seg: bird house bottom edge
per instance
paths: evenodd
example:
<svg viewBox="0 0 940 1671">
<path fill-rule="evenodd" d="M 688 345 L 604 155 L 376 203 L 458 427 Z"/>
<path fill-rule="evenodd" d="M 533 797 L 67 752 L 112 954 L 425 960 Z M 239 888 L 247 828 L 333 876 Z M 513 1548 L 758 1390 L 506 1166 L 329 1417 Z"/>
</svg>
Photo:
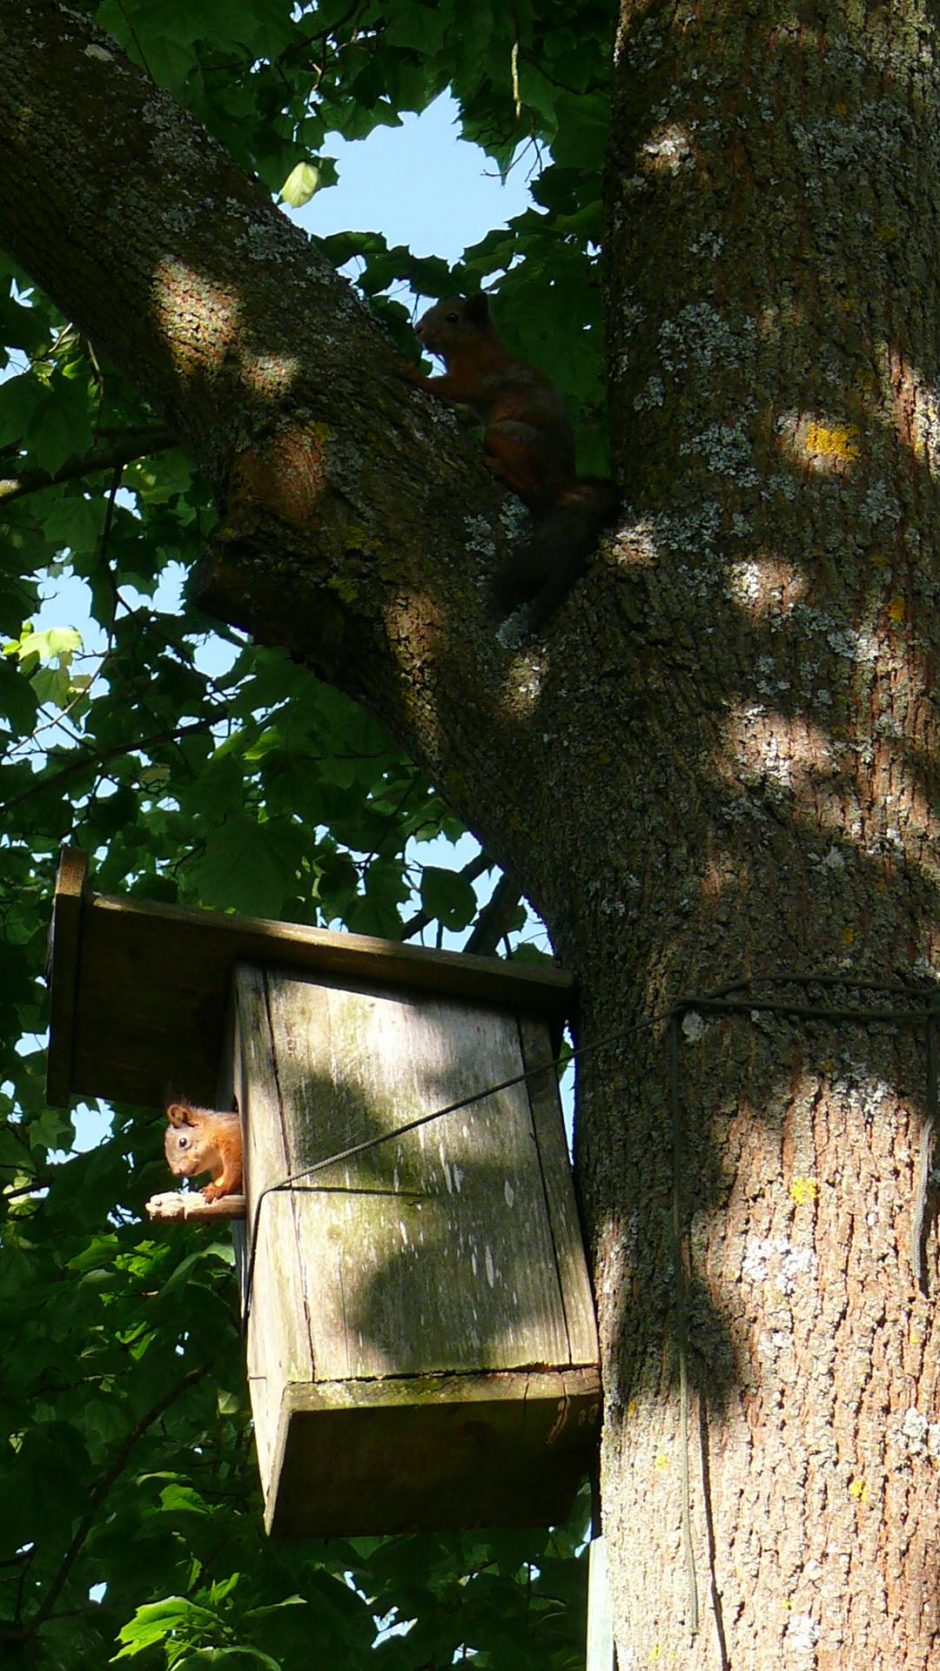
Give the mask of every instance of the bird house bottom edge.
<svg viewBox="0 0 940 1671">
<path fill-rule="evenodd" d="M 569 1515 L 578 1486 L 592 1467 L 600 1425 L 600 1378 L 595 1365 L 579 1368 L 286 1384 L 281 1393 L 277 1429 L 264 1484 L 266 1528 L 272 1537 L 329 1537 L 557 1524 Z M 252 1401 L 273 1391 L 253 1384 Z"/>
</svg>

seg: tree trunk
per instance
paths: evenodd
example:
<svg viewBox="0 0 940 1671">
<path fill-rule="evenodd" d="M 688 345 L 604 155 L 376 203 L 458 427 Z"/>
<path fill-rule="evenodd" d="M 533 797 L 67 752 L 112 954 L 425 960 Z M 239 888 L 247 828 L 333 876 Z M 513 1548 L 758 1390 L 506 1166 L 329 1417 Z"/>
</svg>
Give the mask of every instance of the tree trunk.
<svg viewBox="0 0 940 1671">
<path fill-rule="evenodd" d="M 625 5 L 610 173 L 610 341 L 617 382 L 615 430 L 650 578 L 645 641 L 657 643 L 616 843 L 621 885 L 600 865 L 606 924 L 592 924 L 590 1038 L 630 992 L 639 1017 L 740 979 L 732 1008 L 684 1008 L 671 1028 L 632 1030 L 585 1065 L 579 1129 L 582 1188 L 594 1236 L 608 1399 L 601 1477 L 621 1666 L 927 1668 L 939 1652 L 937 1478 L 940 1462 L 936 1238 L 920 1234 L 917 1199 L 937 1082 L 926 1014 L 936 992 L 936 637 L 938 424 L 931 372 L 937 361 L 938 86 L 933 14 L 920 5 L 753 7 L 708 3 L 694 7 Z M 820 969 L 843 977 L 834 985 L 794 979 Z"/>
<path fill-rule="evenodd" d="M 392 352 L 269 205 L 76 11 L 0 3 L 0 142 L 14 158 L 0 173 L 0 227 L 8 248 L 146 392 L 203 463 L 225 518 L 203 582 L 216 610 L 308 660 L 377 710 L 538 906 L 580 988 L 579 1175 L 596 1274 L 607 1399 L 601 1482 L 621 1668 L 926 1667 L 938 1645 L 936 1240 L 929 1211 L 911 1258 L 921 1147 L 935 1074 L 925 1011 L 934 995 L 936 845 L 934 692 L 938 422 L 933 388 L 938 109 L 934 12 L 910 4 L 626 5 L 610 173 L 610 342 L 615 375 L 614 442 L 633 509 L 542 635 L 515 649 L 497 641 L 482 601 L 502 541 L 499 496 L 432 402 L 398 384 Z M 735 980 L 738 1007 L 710 1008 L 702 997 Z"/>
</svg>

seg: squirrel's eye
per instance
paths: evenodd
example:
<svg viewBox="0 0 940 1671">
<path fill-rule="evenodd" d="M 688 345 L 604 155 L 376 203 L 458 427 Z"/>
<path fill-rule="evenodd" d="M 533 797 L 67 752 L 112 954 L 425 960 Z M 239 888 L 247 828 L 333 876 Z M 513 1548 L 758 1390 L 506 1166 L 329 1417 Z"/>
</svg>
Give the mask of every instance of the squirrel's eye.
<svg viewBox="0 0 940 1671">
<path fill-rule="evenodd" d="M 190 1140 L 189 1136 L 183 1133 L 180 1133 L 178 1139 L 179 1147 L 182 1151 L 190 1146 Z"/>
<path fill-rule="evenodd" d="M 446 322 L 452 324 L 456 324 L 459 322 L 460 316 L 457 312 L 452 312 L 445 316 L 446 318 Z"/>
</svg>

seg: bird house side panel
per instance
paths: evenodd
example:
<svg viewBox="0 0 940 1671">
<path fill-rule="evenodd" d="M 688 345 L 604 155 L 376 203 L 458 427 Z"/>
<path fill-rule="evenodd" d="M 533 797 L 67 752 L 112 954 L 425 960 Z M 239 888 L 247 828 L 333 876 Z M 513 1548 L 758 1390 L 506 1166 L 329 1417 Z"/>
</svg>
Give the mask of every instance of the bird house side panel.
<svg viewBox="0 0 940 1671">
<path fill-rule="evenodd" d="M 596 1317 L 560 1104 L 552 1048 L 546 1026 L 520 1017 L 519 1028 L 524 1066 L 529 1074 L 528 1091 L 541 1161 L 548 1211 L 567 1324 L 572 1364 L 593 1364 L 598 1360 Z M 543 1065 L 544 1072 L 532 1072 Z"/>
<path fill-rule="evenodd" d="M 571 1362 L 568 1329 L 527 1087 L 519 1084 L 397 1136 L 388 1136 L 427 1113 L 523 1072 L 517 1020 L 494 1008 L 268 973 L 266 982 L 274 1065 L 286 1150 L 285 1176 L 368 1141 L 369 1150 L 321 1170 L 294 1188 L 299 1255 L 316 1381 L 486 1368 L 499 1370 Z"/>
<path fill-rule="evenodd" d="M 292 1383 L 308 1383 L 314 1378 L 295 1205 L 291 1193 L 268 1190 L 287 1175 L 289 1168 L 273 1061 L 273 1050 L 264 974 L 252 966 L 243 966 L 236 975 L 236 1092 L 243 1125 L 248 1244 L 247 1273 L 243 1304 L 248 1307 L 247 1362 L 258 1451 L 264 1475 L 275 1439 L 282 1387 Z"/>
</svg>

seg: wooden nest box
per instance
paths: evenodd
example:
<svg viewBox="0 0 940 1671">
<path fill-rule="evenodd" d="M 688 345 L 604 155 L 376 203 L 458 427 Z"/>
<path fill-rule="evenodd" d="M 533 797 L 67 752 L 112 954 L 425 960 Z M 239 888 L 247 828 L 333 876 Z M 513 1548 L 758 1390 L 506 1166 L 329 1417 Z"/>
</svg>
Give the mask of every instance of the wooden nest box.
<svg viewBox="0 0 940 1671">
<path fill-rule="evenodd" d="M 326 1536 L 549 1523 L 564 1518 L 592 1457 L 600 1414 L 596 1331 L 553 1066 L 554 1043 L 571 988 L 560 973 L 295 926 L 89 894 L 83 856 L 67 852 L 59 869 L 53 928 L 49 1100 L 60 1106 L 74 1093 L 162 1106 L 168 1087 L 198 1103 L 241 1111 L 245 1142 L 246 1248 L 241 1262 L 250 1391 L 268 1530 L 277 1536 Z"/>
</svg>

